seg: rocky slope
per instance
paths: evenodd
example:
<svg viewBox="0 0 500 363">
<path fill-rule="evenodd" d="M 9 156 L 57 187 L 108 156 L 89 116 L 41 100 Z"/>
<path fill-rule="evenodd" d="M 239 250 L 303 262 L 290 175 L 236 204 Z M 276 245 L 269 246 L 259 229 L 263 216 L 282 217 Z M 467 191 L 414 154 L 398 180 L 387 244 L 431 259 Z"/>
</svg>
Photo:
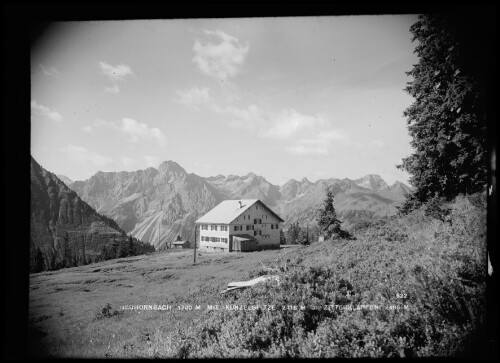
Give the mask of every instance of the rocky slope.
<svg viewBox="0 0 500 363">
<path fill-rule="evenodd" d="M 73 183 L 73 180 L 72 180 L 68 177 L 64 175 L 60 174 L 55 175 L 63 182 L 68 186 Z"/>
<path fill-rule="evenodd" d="M 325 196 L 327 190 L 332 190 L 335 196 L 334 204 L 340 218 L 344 223 L 349 224 L 364 219 L 394 215 L 397 211 L 396 207 L 403 200 L 405 195 L 410 189 L 402 183 L 398 182 L 391 186 L 387 185 L 379 175 L 370 175 L 357 180 L 343 179 L 333 179 L 319 180 L 313 183 L 304 178 L 300 182 L 293 179 L 284 184 L 281 188 L 282 198 L 278 203 L 278 211 L 285 221 L 285 228 L 292 223 L 297 222 L 303 225 L 307 223 L 314 224 L 317 210 L 322 207 Z"/>
<path fill-rule="evenodd" d="M 305 178 L 299 181 L 292 179 L 280 187 L 268 182 L 264 177 L 251 173 L 243 176 L 231 175 L 225 176 L 221 175 L 205 178 L 193 174 L 189 174 L 178 164 L 172 161 L 164 161 L 158 169 L 152 168 L 130 172 L 98 172 L 88 180 L 75 182 L 70 186 L 84 200 L 99 212 L 113 219 L 128 233 L 159 248 L 165 248 L 179 235 L 184 239 L 192 239 L 194 235 L 194 221 L 225 199 L 241 199 L 258 198 L 280 215 L 285 221 L 285 229 L 293 222 L 314 224 L 317 209 L 321 207 L 327 189 L 333 190 L 335 195 L 335 205 L 341 219 L 348 224 L 359 220 L 393 215 L 397 212 L 396 207 L 403 199 L 409 188 L 399 181 L 390 187 L 379 175 L 370 175 L 356 180 L 346 179 L 325 179 L 312 182 Z"/>
<path fill-rule="evenodd" d="M 279 187 L 278 187 L 270 183 L 263 177 L 250 172 L 249 174 L 242 176 L 230 175 L 226 177 L 219 175 L 215 177 L 206 178 L 206 181 L 219 191 L 224 199 L 259 199 L 270 207 L 276 206 L 277 201 L 281 198 Z"/>
<path fill-rule="evenodd" d="M 115 220 L 123 229 L 139 239 L 150 243 L 158 249 L 173 241 L 179 235 L 184 239 L 192 239 L 194 235 L 194 221 L 210 210 L 224 198 L 219 191 L 203 178 L 193 174 L 189 174 L 178 164 L 172 161 L 164 161 L 158 169 L 150 168 L 133 172 L 99 172 L 86 181 L 76 181 L 71 186 L 82 198 L 99 212 Z"/>
<path fill-rule="evenodd" d="M 375 191 L 382 189 L 388 186 L 387 183 L 378 175 L 370 174 L 358 179 L 354 180 L 354 181 L 358 186 L 369 189 Z"/>
<path fill-rule="evenodd" d="M 32 263 L 38 265 L 37 270 L 53 269 L 84 264 L 96 261 L 100 256 L 102 247 L 125 239 L 123 230 L 111 219 L 98 213 L 56 176 L 43 168 L 31 157 L 31 173 L 30 248 Z"/>
</svg>

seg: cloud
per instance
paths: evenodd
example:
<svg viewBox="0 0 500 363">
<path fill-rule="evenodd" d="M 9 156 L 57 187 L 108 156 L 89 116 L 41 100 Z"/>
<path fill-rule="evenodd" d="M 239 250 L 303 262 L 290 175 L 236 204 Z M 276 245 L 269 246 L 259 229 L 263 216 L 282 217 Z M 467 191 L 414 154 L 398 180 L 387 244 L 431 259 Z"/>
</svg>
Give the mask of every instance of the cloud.
<svg viewBox="0 0 500 363">
<path fill-rule="evenodd" d="M 48 75 L 46 76 L 58 77 L 62 75 L 55 67 L 51 67 L 47 68 L 40 64 L 40 68 L 41 68 L 43 74 Z"/>
<path fill-rule="evenodd" d="M 239 107 L 230 102 L 224 105 L 214 99 L 208 88 L 201 89 L 196 87 L 187 91 L 177 93 L 179 97 L 176 101 L 197 108 L 202 105 L 225 117 L 227 125 L 254 133 L 256 137 L 286 140 L 293 140 L 294 144 L 287 148 L 288 152 L 295 154 L 328 154 L 333 141 L 342 140 L 345 144 L 349 138 L 339 130 L 332 129 L 328 117 L 322 114 L 305 114 L 291 108 L 286 108 L 276 112 L 267 111 L 254 104 L 244 107 Z"/>
<path fill-rule="evenodd" d="M 119 127 L 117 126 L 112 122 L 107 121 L 100 119 L 95 119 L 91 125 L 84 126 L 84 127 L 80 129 L 85 132 L 90 132 L 94 131 L 94 129 L 101 127 L 107 127 L 119 131 Z"/>
<path fill-rule="evenodd" d="M 41 116 L 52 121 L 59 122 L 63 121 L 63 117 L 56 110 L 52 110 L 48 107 L 42 105 L 36 102 L 38 101 L 32 99 L 31 104 L 31 113 L 35 115 Z"/>
<path fill-rule="evenodd" d="M 201 88 L 195 87 L 185 91 L 177 91 L 177 97 L 173 100 L 177 102 L 193 108 L 198 109 L 202 105 L 208 104 L 212 102 L 212 98 L 209 88 Z"/>
<path fill-rule="evenodd" d="M 144 158 L 148 167 L 152 167 L 156 168 L 160 163 L 159 159 L 157 157 L 153 156 L 146 155 Z"/>
<path fill-rule="evenodd" d="M 240 128 L 249 130 L 255 128 L 259 129 L 264 122 L 265 124 L 265 116 L 259 107 L 253 104 L 245 108 L 240 108 L 233 105 L 221 106 L 217 104 L 212 104 L 212 109 L 216 112 L 230 117 L 229 125 L 236 128 Z"/>
<path fill-rule="evenodd" d="M 117 126 L 112 122 L 100 119 L 95 119 L 93 123 L 93 126 L 96 127 L 107 127 L 116 128 Z"/>
<path fill-rule="evenodd" d="M 77 162 L 87 164 L 91 164 L 100 167 L 102 167 L 112 163 L 112 158 L 90 151 L 84 147 L 75 145 L 68 144 L 68 145 L 59 149 L 64 153 L 72 160 Z"/>
<path fill-rule="evenodd" d="M 215 37 L 219 42 L 215 44 L 210 42 L 203 44 L 200 40 L 196 39 L 193 48 L 195 55 L 192 59 L 202 73 L 215 79 L 224 81 L 235 76 L 240 73 L 249 49 L 249 45 L 242 46 L 238 39 L 219 30 L 215 31 L 205 30 L 205 34 Z"/>
<path fill-rule="evenodd" d="M 114 84 L 113 87 L 105 87 L 105 88 L 104 92 L 107 93 L 111 93 L 116 94 L 120 92 L 120 90 L 117 84 Z"/>
<path fill-rule="evenodd" d="M 214 111 L 231 117 L 229 126 L 250 130 L 255 128 L 257 136 L 266 138 L 289 139 L 304 131 L 312 129 L 316 127 L 325 127 L 329 122 L 326 117 L 319 115 L 309 115 L 303 114 L 293 109 L 284 109 L 278 112 L 267 112 L 253 104 L 245 108 L 239 108 L 233 105 L 222 107 L 214 103 L 212 107 Z"/>
<path fill-rule="evenodd" d="M 99 64 L 101 68 L 101 72 L 108 78 L 112 81 L 115 81 L 124 80 L 126 76 L 133 75 L 134 75 L 129 65 L 121 64 L 114 66 L 113 66 L 104 62 L 100 62 Z"/>
<path fill-rule="evenodd" d="M 292 146 L 287 147 L 286 149 L 289 153 L 297 155 L 326 155 L 330 153 L 332 147 L 336 142 L 340 142 L 345 145 L 349 144 L 350 140 L 348 135 L 340 130 L 331 129 L 319 133 L 311 138 L 305 138 L 297 140 L 296 144 Z"/>
<path fill-rule="evenodd" d="M 166 146 L 167 139 L 160 129 L 153 127 L 150 128 L 147 124 L 138 122 L 132 119 L 124 118 L 122 121 L 122 125 L 119 127 L 121 131 L 125 133 L 134 144 L 140 141 L 144 141 L 153 140 L 163 147 Z"/>
<path fill-rule="evenodd" d="M 269 119 L 268 126 L 263 132 L 263 137 L 278 138 L 287 138 L 298 133 L 299 132 L 309 128 L 325 126 L 328 122 L 322 115 L 308 115 L 302 114 L 293 109 L 285 109 L 277 114 L 271 115 Z"/>
<path fill-rule="evenodd" d="M 100 119 L 96 119 L 91 126 L 84 126 L 81 131 L 90 132 L 97 128 L 106 128 L 111 129 L 111 131 L 123 133 L 132 143 L 137 143 L 143 141 L 147 142 L 152 141 L 156 143 L 161 147 L 165 147 L 167 143 L 167 138 L 160 129 L 153 127 L 149 127 L 148 125 L 129 118 L 124 118 L 120 124 Z"/>
</svg>

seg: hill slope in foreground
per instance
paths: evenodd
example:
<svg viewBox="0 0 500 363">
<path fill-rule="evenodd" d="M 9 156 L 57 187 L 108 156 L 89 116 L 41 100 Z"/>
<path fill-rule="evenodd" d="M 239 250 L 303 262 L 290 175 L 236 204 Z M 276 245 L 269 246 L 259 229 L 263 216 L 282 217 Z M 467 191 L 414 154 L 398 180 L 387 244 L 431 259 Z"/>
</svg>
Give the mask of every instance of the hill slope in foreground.
<svg viewBox="0 0 500 363">
<path fill-rule="evenodd" d="M 486 212 L 479 196 L 459 199 L 449 206 L 451 212 L 443 221 L 419 211 L 404 217 L 390 219 L 357 231 L 357 239 L 330 241 L 272 251 L 225 254 L 201 254 L 193 266 L 192 251 L 170 251 L 105 262 L 58 271 L 30 275 L 30 350 L 35 356 L 76 357 L 378 357 L 460 356 L 474 346 L 484 321 L 486 262 L 485 246 Z M 228 283 L 270 273 L 279 276 L 279 282 L 270 282 L 247 289 L 220 294 Z M 120 305 L 171 305 L 172 310 L 120 310 Z M 226 305 L 248 306 L 244 311 L 225 310 Z M 446 215 L 435 207 L 431 214 L 438 217 Z M 221 310 L 209 310 L 206 305 L 220 305 Z M 192 306 L 192 310 L 179 310 L 177 306 Z M 298 309 L 284 310 L 287 305 Z M 346 306 L 363 308 L 350 310 Z"/>
</svg>

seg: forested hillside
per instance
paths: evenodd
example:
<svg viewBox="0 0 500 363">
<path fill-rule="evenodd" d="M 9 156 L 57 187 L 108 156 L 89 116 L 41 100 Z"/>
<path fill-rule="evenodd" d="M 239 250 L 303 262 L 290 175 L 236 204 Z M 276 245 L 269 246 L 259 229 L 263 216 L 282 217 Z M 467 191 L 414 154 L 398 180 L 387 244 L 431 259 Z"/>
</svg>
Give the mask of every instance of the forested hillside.
<svg viewBox="0 0 500 363">
<path fill-rule="evenodd" d="M 39 272 L 45 270 L 55 270 L 60 268 L 77 266 L 108 259 L 145 253 L 155 250 L 152 246 L 144 244 L 137 239 L 127 235 L 117 224 L 114 220 L 100 214 L 83 201 L 57 177 L 44 169 L 32 158 L 31 163 L 31 204 L 30 223 L 31 227 L 30 238 L 30 272 Z"/>
</svg>

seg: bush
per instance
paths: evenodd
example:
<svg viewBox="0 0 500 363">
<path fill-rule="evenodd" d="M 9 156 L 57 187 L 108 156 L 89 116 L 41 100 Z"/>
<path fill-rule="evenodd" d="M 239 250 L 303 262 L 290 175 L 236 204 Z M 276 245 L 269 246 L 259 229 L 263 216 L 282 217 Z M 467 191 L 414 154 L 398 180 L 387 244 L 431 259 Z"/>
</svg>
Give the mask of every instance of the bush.
<svg viewBox="0 0 500 363">
<path fill-rule="evenodd" d="M 110 303 L 107 303 L 96 315 L 94 319 L 95 320 L 100 320 L 105 318 L 109 318 L 120 315 L 122 312 L 112 307 Z"/>
<path fill-rule="evenodd" d="M 425 215 L 439 220 L 443 222 L 449 221 L 449 217 L 451 210 L 449 207 L 445 206 L 446 201 L 444 198 L 436 196 L 429 201 L 426 205 L 424 211 L 425 209 Z"/>
<path fill-rule="evenodd" d="M 353 234 L 361 234 L 365 232 L 376 223 L 374 220 L 370 220 L 366 219 L 368 220 L 360 220 L 355 222 L 351 224 L 349 228 L 349 232 Z"/>
</svg>

